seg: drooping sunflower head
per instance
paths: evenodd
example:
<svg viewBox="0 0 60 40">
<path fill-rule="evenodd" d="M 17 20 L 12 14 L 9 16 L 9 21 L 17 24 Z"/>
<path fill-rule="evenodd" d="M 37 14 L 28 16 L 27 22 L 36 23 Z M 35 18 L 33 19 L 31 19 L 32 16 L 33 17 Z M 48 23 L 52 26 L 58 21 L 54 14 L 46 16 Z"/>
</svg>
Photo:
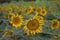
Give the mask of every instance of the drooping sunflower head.
<svg viewBox="0 0 60 40">
<path fill-rule="evenodd" d="M 0 5 L 0 12 L 4 12 L 5 11 L 4 7 Z"/>
<path fill-rule="evenodd" d="M 29 6 L 26 11 L 26 15 L 30 14 L 33 10 L 33 7 L 31 6 Z"/>
<path fill-rule="evenodd" d="M 46 6 L 44 2 L 42 2 L 41 8 L 44 9 L 46 8 Z"/>
<path fill-rule="evenodd" d="M 13 13 L 8 13 L 8 18 L 10 19 L 15 15 Z"/>
<path fill-rule="evenodd" d="M 55 19 L 51 21 L 51 29 L 55 29 L 59 28 L 59 21 Z"/>
<path fill-rule="evenodd" d="M 35 18 L 31 19 L 27 21 L 25 26 L 24 27 L 24 31 L 25 31 L 27 35 L 33 35 L 37 33 L 40 33 L 42 30 L 42 25 L 41 25 L 39 20 Z"/>
<path fill-rule="evenodd" d="M 18 10 L 19 8 L 20 7 L 16 5 L 15 8 L 15 10 Z"/>
<path fill-rule="evenodd" d="M 11 13 L 13 11 L 11 7 L 8 8 L 8 13 Z"/>
<path fill-rule="evenodd" d="M 7 29 L 4 34 L 3 33 L 2 37 L 7 37 L 5 36 L 9 35 L 15 31 L 11 29 L 11 30 L 8 31 Z"/>
<path fill-rule="evenodd" d="M 11 24 L 16 28 L 20 27 L 22 24 L 22 16 L 20 15 L 16 15 L 12 17 L 11 20 Z"/>
<path fill-rule="evenodd" d="M 20 15 L 22 14 L 22 9 L 19 9 L 17 14 Z"/>
<path fill-rule="evenodd" d="M 35 8 L 35 12 L 37 15 L 41 12 L 41 8 Z"/>
</svg>

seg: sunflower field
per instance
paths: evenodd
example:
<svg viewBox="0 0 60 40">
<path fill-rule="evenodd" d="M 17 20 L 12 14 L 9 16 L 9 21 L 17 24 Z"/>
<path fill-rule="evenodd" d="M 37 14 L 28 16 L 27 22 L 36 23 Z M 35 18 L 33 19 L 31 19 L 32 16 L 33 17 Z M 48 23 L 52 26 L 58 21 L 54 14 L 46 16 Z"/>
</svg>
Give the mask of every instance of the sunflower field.
<svg viewBox="0 0 60 40">
<path fill-rule="evenodd" d="M 60 3 L 59 5 L 60 1 L 60 0 L 0 0 L 0 40 L 60 40 Z"/>
</svg>

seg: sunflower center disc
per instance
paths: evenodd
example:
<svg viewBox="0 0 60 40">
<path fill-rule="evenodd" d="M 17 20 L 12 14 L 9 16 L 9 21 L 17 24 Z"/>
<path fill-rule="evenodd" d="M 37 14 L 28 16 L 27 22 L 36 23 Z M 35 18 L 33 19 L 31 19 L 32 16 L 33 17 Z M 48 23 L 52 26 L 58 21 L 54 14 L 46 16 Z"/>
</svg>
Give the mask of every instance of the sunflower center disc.
<svg viewBox="0 0 60 40">
<path fill-rule="evenodd" d="M 39 28 L 39 21 L 35 19 L 31 20 L 27 23 L 27 25 L 28 29 L 33 30 L 35 30 Z"/>
<path fill-rule="evenodd" d="M 20 23 L 20 18 L 18 17 L 14 17 L 13 20 L 14 23 L 16 24 Z"/>
<path fill-rule="evenodd" d="M 56 27 L 58 24 L 55 20 L 53 23 L 53 27 Z"/>
</svg>

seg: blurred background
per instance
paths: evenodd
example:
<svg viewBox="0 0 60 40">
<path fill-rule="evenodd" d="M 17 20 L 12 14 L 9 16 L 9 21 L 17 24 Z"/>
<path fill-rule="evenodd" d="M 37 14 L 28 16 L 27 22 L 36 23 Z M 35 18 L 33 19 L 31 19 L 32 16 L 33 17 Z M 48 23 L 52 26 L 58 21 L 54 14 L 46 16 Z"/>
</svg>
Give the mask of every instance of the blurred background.
<svg viewBox="0 0 60 40">
<path fill-rule="evenodd" d="M 12 1 L 27 1 L 25 2 L 30 1 L 37 1 L 35 0 L 0 0 L 0 3 L 10 3 Z"/>
</svg>

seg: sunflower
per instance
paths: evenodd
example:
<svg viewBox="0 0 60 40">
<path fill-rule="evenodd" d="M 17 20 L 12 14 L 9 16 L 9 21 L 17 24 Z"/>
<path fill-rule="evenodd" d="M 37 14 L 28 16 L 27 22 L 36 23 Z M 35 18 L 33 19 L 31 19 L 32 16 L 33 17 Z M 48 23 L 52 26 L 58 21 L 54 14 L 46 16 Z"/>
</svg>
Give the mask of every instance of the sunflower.
<svg viewBox="0 0 60 40">
<path fill-rule="evenodd" d="M 15 31 L 11 29 L 12 30 L 6 31 L 5 32 L 2 36 L 3 37 L 7 36 L 8 35 L 9 35 Z"/>
<path fill-rule="evenodd" d="M 0 6 L 0 12 L 4 12 L 4 10 L 5 10 L 3 6 Z"/>
<path fill-rule="evenodd" d="M 11 7 L 9 8 L 8 9 L 8 13 L 12 13 L 12 11 L 13 11 Z"/>
<path fill-rule="evenodd" d="M 14 10 L 18 10 L 19 8 L 20 7 L 16 5 Z"/>
<path fill-rule="evenodd" d="M 35 35 L 37 33 L 41 33 L 42 29 L 42 25 L 39 20 L 39 19 L 34 17 L 34 18 L 26 21 L 26 25 L 24 26 L 24 30 L 27 35 Z"/>
<path fill-rule="evenodd" d="M 59 28 L 59 21 L 55 19 L 51 21 L 51 29 L 55 29 Z"/>
<path fill-rule="evenodd" d="M 8 13 L 8 18 L 10 19 L 15 15 L 13 13 Z"/>
<path fill-rule="evenodd" d="M 16 28 L 20 27 L 22 24 L 22 16 L 20 15 L 16 15 L 12 17 L 11 20 L 11 24 Z"/>
<path fill-rule="evenodd" d="M 20 15 L 22 14 L 22 9 L 19 9 L 17 14 Z"/>
<path fill-rule="evenodd" d="M 26 11 L 26 15 L 30 14 L 33 10 L 33 7 L 31 6 L 30 5 Z"/>
<path fill-rule="evenodd" d="M 47 12 L 45 8 L 41 8 L 41 10 L 40 14 L 43 16 L 44 16 L 48 13 Z"/>
<path fill-rule="evenodd" d="M 41 12 L 41 8 L 35 8 L 35 12 L 37 15 Z"/>
</svg>

